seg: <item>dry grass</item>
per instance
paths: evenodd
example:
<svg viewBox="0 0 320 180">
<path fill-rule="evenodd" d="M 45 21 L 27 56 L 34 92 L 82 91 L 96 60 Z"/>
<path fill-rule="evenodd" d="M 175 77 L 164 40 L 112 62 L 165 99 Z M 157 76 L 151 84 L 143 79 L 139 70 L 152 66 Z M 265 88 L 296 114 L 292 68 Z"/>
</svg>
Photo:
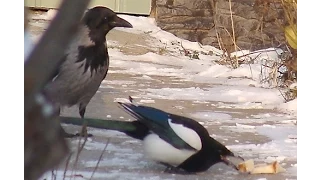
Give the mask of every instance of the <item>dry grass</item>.
<svg viewBox="0 0 320 180">
<path fill-rule="evenodd" d="M 234 50 L 236 53 L 237 49 L 235 34 L 235 31 L 233 18 L 233 14 L 231 4 L 231 0 L 229 0 L 229 5 L 230 15 L 232 30 L 232 39 L 234 47 Z M 235 58 L 235 62 L 234 60 L 235 64 L 235 68 L 238 68 L 239 66 L 238 58 L 236 56 Z"/>
<path fill-rule="evenodd" d="M 263 38 L 262 34 L 264 30 L 265 18 L 273 12 L 276 12 L 271 16 L 275 21 L 275 25 L 285 34 L 286 41 L 281 41 L 280 47 L 284 52 L 283 54 L 279 54 L 279 61 L 269 62 L 262 64 L 261 71 L 261 82 L 263 83 L 268 82 L 270 86 L 277 87 L 284 89 L 285 93 L 283 93 L 286 100 L 291 98 L 297 94 L 292 92 L 288 87 L 297 81 L 297 51 L 296 47 L 297 39 L 297 0 L 255 0 L 255 7 L 261 12 L 257 12 L 262 18 L 256 17 L 261 20 L 257 28 L 257 29 L 261 34 L 262 40 Z M 241 48 L 237 46 L 236 39 L 237 39 L 236 34 L 237 30 L 235 26 L 236 23 L 232 9 L 235 3 L 230 0 L 228 0 L 230 17 L 230 27 L 214 27 L 216 31 L 216 36 L 220 49 L 224 51 L 219 64 L 228 65 L 233 68 L 237 68 L 242 64 L 252 64 L 255 58 L 252 58 L 248 60 L 243 60 L 243 56 L 247 56 L 250 54 L 239 57 L 231 57 L 230 53 L 241 50 Z M 214 12 L 218 12 L 216 1 L 212 1 L 211 4 Z M 218 22 L 216 16 L 214 16 L 214 23 Z M 283 15 L 284 19 L 277 19 Z M 219 28 L 224 32 L 216 30 Z"/>
<path fill-rule="evenodd" d="M 234 21 L 231 0 L 229 0 L 229 9 L 231 25 L 231 30 L 227 27 L 218 27 L 223 29 L 225 33 L 219 34 L 218 32 L 216 24 L 214 27 L 216 32 L 216 36 L 219 46 L 219 47 L 223 52 L 221 59 L 221 63 L 226 65 L 230 65 L 234 69 L 239 67 L 240 63 L 238 57 L 234 56 L 235 57 L 231 57 L 231 53 L 242 49 L 237 45 L 235 32 L 236 32 L 234 25 Z M 218 12 L 217 5 L 213 0 L 211 4 L 213 11 Z M 215 15 L 214 18 L 214 23 L 218 21 Z"/>
<path fill-rule="evenodd" d="M 297 97 L 297 87 L 293 88 L 289 88 L 291 84 L 297 82 L 297 1 L 295 0 L 281 0 L 281 6 L 284 12 L 286 22 L 284 24 L 280 24 L 280 28 L 282 28 L 285 34 L 287 47 L 287 54 L 284 55 L 281 66 L 286 68 L 287 71 L 282 74 L 281 81 L 283 82 L 283 86 L 287 87 L 284 94 L 285 100 L 288 101 L 293 99 Z"/>
<path fill-rule="evenodd" d="M 90 176 L 90 180 L 93 178 L 94 174 L 96 171 L 98 167 L 100 162 L 102 159 L 104 152 L 105 152 L 110 140 L 111 139 L 108 139 L 106 144 L 103 150 L 102 149 L 102 153 L 100 155 L 96 165 L 93 172 L 92 173 L 91 178 Z"/>
<path fill-rule="evenodd" d="M 63 180 L 68 179 L 73 179 L 77 177 L 80 177 L 86 179 L 82 174 L 77 173 L 77 166 L 79 165 L 80 155 L 87 141 L 87 137 L 79 137 L 78 146 L 76 152 L 76 154 L 74 154 L 74 152 L 69 153 L 69 155 L 65 161 L 66 164 L 64 169 L 63 176 Z M 102 150 L 97 162 L 95 166 L 89 179 L 93 179 L 95 173 L 98 168 L 101 161 L 105 152 L 106 152 L 106 148 L 108 147 L 110 140 L 111 139 L 107 139 L 107 141 L 103 150 Z M 57 173 L 54 173 L 59 169 L 55 168 L 51 171 L 51 179 L 53 180 L 57 179 Z M 74 162 L 71 162 L 74 155 L 75 157 L 75 158 Z M 72 172 L 69 174 L 67 174 L 67 172 Z"/>
</svg>

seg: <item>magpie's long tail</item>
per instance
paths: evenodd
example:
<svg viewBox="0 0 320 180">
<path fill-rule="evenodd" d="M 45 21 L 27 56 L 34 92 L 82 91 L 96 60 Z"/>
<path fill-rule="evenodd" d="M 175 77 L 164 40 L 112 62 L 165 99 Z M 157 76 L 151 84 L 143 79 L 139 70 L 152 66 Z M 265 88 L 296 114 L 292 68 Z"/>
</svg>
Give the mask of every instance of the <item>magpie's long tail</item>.
<svg viewBox="0 0 320 180">
<path fill-rule="evenodd" d="M 86 123 L 86 126 L 94 128 L 110 130 L 114 130 L 125 133 L 126 134 L 131 137 L 142 140 L 149 132 L 148 128 L 140 122 L 138 121 L 128 121 L 110 120 L 96 119 L 90 118 L 86 118 L 68 117 L 60 116 L 60 122 L 64 124 L 80 125 L 80 126 Z"/>
</svg>

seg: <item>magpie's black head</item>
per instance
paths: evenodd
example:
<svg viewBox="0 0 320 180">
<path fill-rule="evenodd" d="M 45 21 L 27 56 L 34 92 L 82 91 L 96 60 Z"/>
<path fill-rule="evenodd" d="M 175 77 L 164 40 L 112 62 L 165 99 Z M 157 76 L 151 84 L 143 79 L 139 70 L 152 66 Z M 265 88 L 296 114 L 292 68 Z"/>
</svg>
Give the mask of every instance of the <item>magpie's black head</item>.
<svg viewBox="0 0 320 180">
<path fill-rule="evenodd" d="M 85 14 L 82 20 L 83 23 L 89 28 L 91 35 L 96 34 L 94 36 L 100 35 L 101 36 L 106 36 L 106 35 L 109 31 L 115 27 L 123 27 L 132 28 L 132 25 L 127 21 L 117 16 L 117 14 L 113 11 L 108 8 L 102 6 L 98 6 L 88 10 Z"/>
<path fill-rule="evenodd" d="M 218 161 L 222 162 L 229 166 L 233 167 L 234 169 L 238 170 L 238 169 L 237 165 L 241 162 L 245 160 L 243 158 L 239 156 L 235 156 L 233 152 L 232 152 L 222 144 L 215 140 L 216 139 L 211 138 L 211 145 L 213 149 L 216 152 L 213 154 L 217 155 Z"/>
</svg>

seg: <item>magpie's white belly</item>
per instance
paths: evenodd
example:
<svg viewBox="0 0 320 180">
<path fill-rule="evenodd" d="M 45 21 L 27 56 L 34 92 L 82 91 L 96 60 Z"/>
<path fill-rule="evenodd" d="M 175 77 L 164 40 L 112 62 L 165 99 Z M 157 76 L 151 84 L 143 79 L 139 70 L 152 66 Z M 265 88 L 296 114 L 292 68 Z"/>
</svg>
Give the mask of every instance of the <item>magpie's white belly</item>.
<svg viewBox="0 0 320 180">
<path fill-rule="evenodd" d="M 143 141 L 144 149 L 145 152 L 148 157 L 153 160 L 160 162 L 166 163 L 174 166 L 177 165 L 181 164 L 183 162 L 195 153 L 198 151 L 192 150 L 180 150 L 174 147 L 165 141 L 161 139 L 158 135 L 154 134 L 149 134 L 151 135 L 146 136 Z"/>
</svg>

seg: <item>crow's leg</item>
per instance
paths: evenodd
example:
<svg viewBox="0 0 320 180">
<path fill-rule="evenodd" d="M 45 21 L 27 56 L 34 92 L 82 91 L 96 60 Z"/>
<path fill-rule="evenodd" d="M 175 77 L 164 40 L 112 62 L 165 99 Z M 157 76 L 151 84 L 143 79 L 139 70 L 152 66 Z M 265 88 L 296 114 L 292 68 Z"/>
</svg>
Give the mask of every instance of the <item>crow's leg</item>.
<svg viewBox="0 0 320 180">
<path fill-rule="evenodd" d="M 82 127 L 81 133 L 77 133 L 76 135 L 79 136 L 86 137 L 90 137 L 94 136 L 92 134 L 88 134 L 87 131 L 87 126 L 85 122 Z M 82 102 L 79 106 L 79 114 L 82 119 L 84 118 L 85 113 L 86 109 L 86 105 L 83 105 Z"/>
<path fill-rule="evenodd" d="M 61 135 L 62 133 L 63 137 L 68 138 L 78 137 L 78 135 L 76 134 L 67 133 L 61 125 L 60 123 Z M 57 109 L 57 114 L 60 115 L 61 108 L 59 106 Z"/>
</svg>

